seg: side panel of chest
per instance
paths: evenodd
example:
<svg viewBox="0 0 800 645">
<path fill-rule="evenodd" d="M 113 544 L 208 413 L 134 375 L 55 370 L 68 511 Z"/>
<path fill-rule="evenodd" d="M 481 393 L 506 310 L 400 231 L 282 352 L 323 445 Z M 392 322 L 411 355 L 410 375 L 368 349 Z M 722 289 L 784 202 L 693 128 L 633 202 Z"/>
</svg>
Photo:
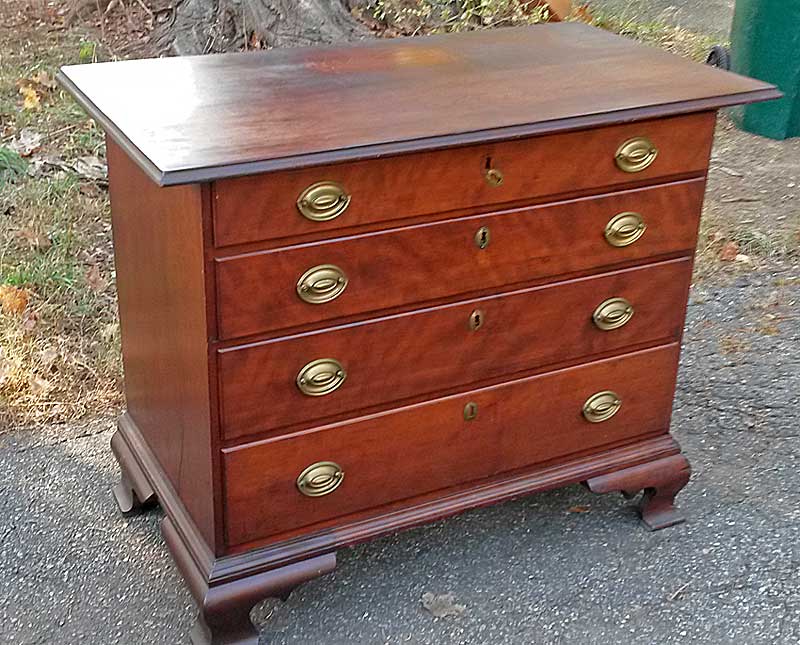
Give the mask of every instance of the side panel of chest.
<svg viewBox="0 0 800 645">
<path fill-rule="evenodd" d="M 209 546 L 213 551 L 219 526 L 215 521 L 214 498 L 214 441 L 208 350 L 209 333 L 204 235 L 204 208 L 208 197 L 203 187 L 196 185 L 162 188 L 154 184 L 110 138 L 107 144 L 117 287 L 119 304 L 127 413 Z"/>
</svg>

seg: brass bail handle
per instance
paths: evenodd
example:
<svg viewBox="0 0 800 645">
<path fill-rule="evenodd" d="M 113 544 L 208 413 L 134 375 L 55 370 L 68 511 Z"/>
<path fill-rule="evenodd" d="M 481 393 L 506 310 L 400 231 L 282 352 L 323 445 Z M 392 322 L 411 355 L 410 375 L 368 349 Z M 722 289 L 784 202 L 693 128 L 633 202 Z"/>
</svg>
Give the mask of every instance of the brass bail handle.
<svg viewBox="0 0 800 645">
<path fill-rule="evenodd" d="M 635 137 L 624 142 L 618 149 L 615 156 L 615 161 L 618 167 L 624 172 L 633 173 L 641 172 L 648 168 L 656 160 L 659 151 L 655 145 L 646 137 Z"/>
<path fill-rule="evenodd" d="M 320 497 L 331 493 L 340 486 L 344 478 L 344 472 L 338 463 L 327 461 L 313 463 L 301 472 L 296 481 L 296 485 L 300 493 L 309 497 Z"/>
<path fill-rule="evenodd" d="M 598 392 L 587 399 L 583 407 L 582 412 L 585 419 L 591 423 L 601 423 L 613 417 L 621 408 L 622 402 L 619 396 L 614 392 L 609 390 Z"/>
<path fill-rule="evenodd" d="M 592 317 L 595 326 L 604 331 L 608 331 L 620 328 L 627 324 L 632 318 L 635 311 L 631 303 L 624 298 L 616 297 L 603 301 L 594 311 Z"/>
<path fill-rule="evenodd" d="M 297 283 L 296 288 L 297 293 L 301 300 L 311 304 L 321 304 L 333 301 L 344 292 L 348 284 L 348 278 L 342 269 L 332 264 L 314 266 L 302 274 Z"/>
<path fill-rule="evenodd" d="M 647 227 L 641 214 L 633 212 L 624 212 L 616 215 L 610 219 L 604 230 L 604 236 L 606 240 L 611 246 L 618 247 L 625 247 L 634 243 L 642 237 Z"/>
<path fill-rule="evenodd" d="M 303 394 L 309 396 L 325 396 L 337 390 L 346 380 L 347 374 L 340 362 L 331 358 L 324 358 L 308 362 L 298 373 L 296 380 L 296 385 Z"/>
<path fill-rule="evenodd" d="M 351 198 L 342 185 L 332 181 L 324 181 L 313 184 L 305 189 L 297 199 L 297 207 L 300 213 L 309 220 L 319 222 L 333 220 L 344 212 L 350 204 Z"/>
</svg>

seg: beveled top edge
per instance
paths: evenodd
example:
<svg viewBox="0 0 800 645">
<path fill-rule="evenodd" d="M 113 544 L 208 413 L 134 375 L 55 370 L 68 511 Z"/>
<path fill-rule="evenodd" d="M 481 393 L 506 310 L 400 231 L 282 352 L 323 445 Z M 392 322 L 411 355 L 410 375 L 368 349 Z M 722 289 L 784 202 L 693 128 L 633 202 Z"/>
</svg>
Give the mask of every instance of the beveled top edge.
<svg viewBox="0 0 800 645">
<path fill-rule="evenodd" d="M 368 132 L 359 141 L 341 138 L 332 146 L 286 145 L 276 151 L 263 141 L 256 153 L 240 151 L 230 154 L 231 162 L 217 151 L 216 159 L 208 156 L 205 164 L 202 156 L 170 160 L 168 155 L 148 154 L 147 150 L 158 154 L 165 151 L 152 145 L 154 134 L 120 126 L 119 105 L 106 101 L 107 105 L 117 108 L 116 119 L 104 112 L 100 101 L 92 100 L 84 90 L 93 75 L 89 67 L 143 63 L 152 66 L 159 61 L 123 61 L 119 63 L 102 63 L 95 66 L 69 66 L 62 68 L 57 77 L 59 81 L 103 128 L 142 168 L 153 181 L 163 186 L 202 182 L 287 169 L 370 159 L 385 156 L 448 148 L 491 141 L 499 141 L 719 109 L 727 106 L 781 98 L 781 92 L 774 86 L 717 70 L 693 70 L 699 78 L 714 78 L 714 88 L 726 93 L 704 96 L 705 88 L 693 98 L 652 103 L 642 100 L 638 106 L 635 99 L 620 101 L 621 109 L 606 109 L 599 105 L 582 109 L 578 114 L 574 109 L 563 118 L 545 118 L 532 122 L 529 117 L 536 114 L 537 97 L 531 97 L 530 113 L 521 115 L 526 118 L 483 129 L 460 129 L 456 123 L 449 131 L 436 132 L 420 136 L 374 137 Z M 551 30 L 535 34 L 545 34 L 562 47 L 565 35 L 585 34 L 590 52 L 599 47 L 593 40 L 599 41 L 617 56 L 623 51 L 627 65 L 634 53 L 668 67 L 684 69 L 701 66 L 605 32 L 574 22 L 548 26 Z M 269 67 L 288 68 L 289 74 L 300 73 L 297 61 L 309 57 L 315 61 L 354 50 L 362 51 L 376 46 L 381 51 L 391 51 L 394 41 L 365 41 L 345 46 L 276 50 Z M 247 64 L 243 58 L 254 54 L 229 54 L 209 57 L 185 57 L 195 61 L 188 64 L 214 67 Z M 518 34 L 506 37 L 505 50 L 523 38 L 533 38 L 517 29 L 535 29 L 540 27 L 495 30 Z M 458 34 L 417 38 L 413 41 L 447 43 Z M 79 84 L 71 75 L 79 69 L 85 82 Z M 558 117 L 558 111 L 551 107 L 544 116 Z M 269 97 L 274 101 L 284 97 L 277 90 Z M 345 82 L 356 77 L 351 69 L 343 78 Z M 408 90 L 408 78 L 403 78 L 399 87 Z M 404 52 L 409 45 L 407 41 L 396 46 Z M 674 98 L 675 92 L 667 89 L 665 98 Z M 533 50 L 544 47 L 534 38 Z M 569 69 L 585 75 L 577 64 Z M 271 60 L 267 51 L 259 60 Z M 275 70 L 266 70 L 264 75 L 275 74 Z M 481 125 L 474 118 L 469 125 Z M 264 127 L 268 135 L 272 124 Z M 407 132 L 414 134 L 405 122 Z M 155 122 L 153 129 L 161 126 Z M 184 142 L 194 139 L 184 137 Z"/>
</svg>

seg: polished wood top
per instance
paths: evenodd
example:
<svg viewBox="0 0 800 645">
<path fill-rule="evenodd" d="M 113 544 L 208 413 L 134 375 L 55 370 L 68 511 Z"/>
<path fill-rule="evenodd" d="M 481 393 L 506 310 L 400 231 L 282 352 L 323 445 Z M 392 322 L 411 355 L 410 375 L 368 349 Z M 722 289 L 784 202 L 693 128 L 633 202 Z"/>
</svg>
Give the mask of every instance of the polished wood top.
<svg viewBox="0 0 800 645">
<path fill-rule="evenodd" d="M 102 126 L 159 183 L 166 185 L 208 180 L 272 170 L 508 138 L 690 112 L 780 97 L 775 87 L 690 61 L 580 23 L 560 23 L 438 36 L 368 41 L 348 46 L 284 49 L 253 53 L 127 61 L 63 67 L 58 79 Z"/>
</svg>

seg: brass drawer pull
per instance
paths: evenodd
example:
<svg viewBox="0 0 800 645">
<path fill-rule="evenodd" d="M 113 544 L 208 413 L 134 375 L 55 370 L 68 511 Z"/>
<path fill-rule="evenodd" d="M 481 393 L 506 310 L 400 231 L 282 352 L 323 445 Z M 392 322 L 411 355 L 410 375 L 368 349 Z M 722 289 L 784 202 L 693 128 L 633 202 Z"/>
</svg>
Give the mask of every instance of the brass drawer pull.
<svg viewBox="0 0 800 645">
<path fill-rule="evenodd" d="M 331 493 L 340 486 L 344 478 L 344 473 L 339 465 L 334 462 L 318 462 L 311 465 L 301 472 L 296 481 L 296 485 L 300 493 L 309 497 L 320 497 Z"/>
<path fill-rule="evenodd" d="M 334 300 L 343 293 L 348 283 L 348 279 L 343 270 L 334 265 L 327 264 L 313 267 L 307 270 L 299 279 L 296 286 L 298 296 L 304 301 L 311 304 L 322 304 Z"/>
<path fill-rule="evenodd" d="M 583 415 L 586 420 L 592 423 L 599 423 L 607 420 L 614 416 L 621 408 L 622 402 L 617 394 L 609 390 L 605 390 L 597 393 L 588 398 L 585 403 L 582 410 Z"/>
<path fill-rule="evenodd" d="M 480 249 L 485 249 L 489 244 L 491 240 L 491 236 L 490 229 L 486 226 L 484 226 L 479 228 L 474 237 L 475 245 Z"/>
<path fill-rule="evenodd" d="M 311 396 L 323 396 L 331 393 L 340 387 L 346 379 L 347 375 L 341 364 L 336 359 L 326 358 L 312 361 L 304 366 L 299 372 L 296 379 L 297 386 L 304 395 Z"/>
<path fill-rule="evenodd" d="M 624 247 L 632 244 L 642 237 L 647 227 L 641 215 L 634 212 L 624 212 L 616 215 L 609 221 L 605 228 L 604 235 L 607 242 L 614 247 Z"/>
<path fill-rule="evenodd" d="M 615 159 L 617 166 L 626 173 L 635 173 L 643 171 L 649 167 L 655 160 L 658 155 L 658 150 L 652 142 L 645 137 L 638 137 L 627 140 L 623 143 L 616 152 Z"/>
<path fill-rule="evenodd" d="M 616 297 L 606 300 L 599 305 L 595 310 L 592 317 L 595 325 L 601 330 L 608 331 L 622 327 L 630 321 L 634 314 L 634 309 L 630 302 L 623 298 Z"/>
<path fill-rule="evenodd" d="M 330 181 L 314 183 L 302 192 L 297 201 L 297 208 L 303 216 L 312 221 L 328 221 L 334 219 L 340 215 L 347 209 L 351 198 L 340 184 Z"/>
</svg>

